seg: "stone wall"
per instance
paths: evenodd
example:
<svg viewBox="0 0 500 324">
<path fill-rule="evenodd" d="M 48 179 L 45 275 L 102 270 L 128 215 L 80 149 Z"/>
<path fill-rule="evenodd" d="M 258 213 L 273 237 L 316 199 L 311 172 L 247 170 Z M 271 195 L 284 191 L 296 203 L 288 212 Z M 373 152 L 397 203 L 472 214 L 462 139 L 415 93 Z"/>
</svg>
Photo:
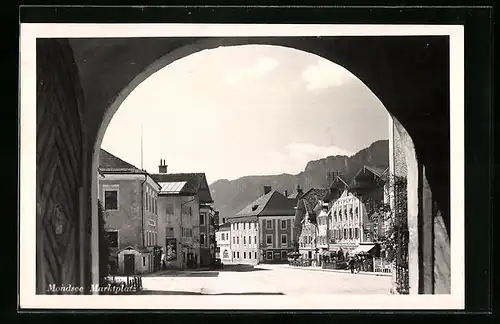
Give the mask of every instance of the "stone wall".
<svg viewBox="0 0 500 324">
<path fill-rule="evenodd" d="M 106 210 L 105 225 L 105 230 L 118 230 L 118 248 L 122 249 L 128 246 L 143 246 L 143 241 L 142 232 L 143 228 L 141 223 L 142 219 L 141 208 L 142 210 L 141 191 L 141 180 L 136 179 L 132 180 L 128 179 L 122 180 L 108 180 L 104 179 L 99 182 L 100 195 L 104 206 L 104 191 L 106 188 L 118 190 L 118 210 Z M 146 226 L 143 231 L 147 231 Z"/>
</svg>

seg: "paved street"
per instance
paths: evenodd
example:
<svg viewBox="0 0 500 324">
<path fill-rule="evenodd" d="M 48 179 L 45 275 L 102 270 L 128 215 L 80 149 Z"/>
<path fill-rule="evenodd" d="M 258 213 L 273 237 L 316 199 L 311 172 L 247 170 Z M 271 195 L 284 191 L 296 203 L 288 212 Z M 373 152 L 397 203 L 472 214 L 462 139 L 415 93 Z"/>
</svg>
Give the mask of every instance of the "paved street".
<svg viewBox="0 0 500 324">
<path fill-rule="evenodd" d="M 235 294 L 242 295 L 251 294 L 274 295 L 325 294 L 389 294 L 391 278 L 387 276 L 381 276 L 309 270 L 300 268 L 291 268 L 287 265 L 259 265 L 255 268 L 232 266 L 228 265 L 224 270 L 210 271 L 168 271 L 152 276 L 143 277 L 144 294 L 209 294 L 220 295 Z"/>
</svg>

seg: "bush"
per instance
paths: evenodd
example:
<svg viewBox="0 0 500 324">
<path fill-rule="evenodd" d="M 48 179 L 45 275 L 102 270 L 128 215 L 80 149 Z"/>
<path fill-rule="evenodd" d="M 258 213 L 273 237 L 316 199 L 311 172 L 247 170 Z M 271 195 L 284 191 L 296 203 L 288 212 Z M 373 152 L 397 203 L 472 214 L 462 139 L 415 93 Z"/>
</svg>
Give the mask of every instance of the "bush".
<svg viewBox="0 0 500 324">
<path fill-rule="evenodd" d="M 104 209 L 100 200 L 98 200 L 99 234 L 99 281 L 100 285 L 106 285 L 106 279 L 109 274 L 109 267 L 111 264 L 110 260 L 111 256 L 110 255 L 110 251 L 109 242 L 105 234 L 105 213 Z"/>
</svg>

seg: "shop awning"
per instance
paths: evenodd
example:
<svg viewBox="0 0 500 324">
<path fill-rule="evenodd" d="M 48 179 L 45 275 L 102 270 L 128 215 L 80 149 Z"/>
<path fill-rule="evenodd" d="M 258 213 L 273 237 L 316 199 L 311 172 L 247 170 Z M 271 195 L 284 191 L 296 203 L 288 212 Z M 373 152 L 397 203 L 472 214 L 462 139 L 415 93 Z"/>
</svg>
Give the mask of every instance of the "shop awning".
<svg viewBox="0 0 500 324">
<path fill-rule="evenodd" d="M 375 246 L 376 245 L 359 245 L 357 248 L 349 252 L 351 254 L 369 253 Z"/>
</svg>

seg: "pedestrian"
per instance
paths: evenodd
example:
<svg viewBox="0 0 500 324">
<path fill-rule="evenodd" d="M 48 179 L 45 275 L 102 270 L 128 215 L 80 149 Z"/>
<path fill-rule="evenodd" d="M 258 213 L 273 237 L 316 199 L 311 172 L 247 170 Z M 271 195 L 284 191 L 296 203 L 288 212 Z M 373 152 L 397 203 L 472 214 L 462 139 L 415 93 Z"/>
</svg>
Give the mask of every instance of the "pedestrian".
<svg viewBox="0 0 500 324">
<path fill-rule="evenodd" d="M 355 260 L 354 258 L 350 258 L 349 261 L 349 266 L 352 274 L 353 272 L 354 274 L 355 264 Z"/>
</svg>

